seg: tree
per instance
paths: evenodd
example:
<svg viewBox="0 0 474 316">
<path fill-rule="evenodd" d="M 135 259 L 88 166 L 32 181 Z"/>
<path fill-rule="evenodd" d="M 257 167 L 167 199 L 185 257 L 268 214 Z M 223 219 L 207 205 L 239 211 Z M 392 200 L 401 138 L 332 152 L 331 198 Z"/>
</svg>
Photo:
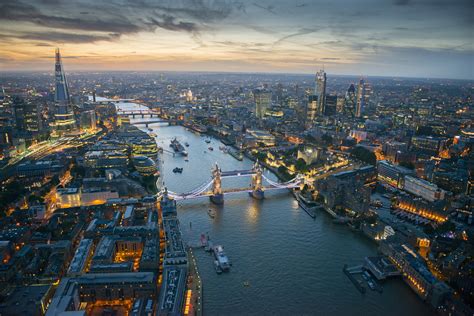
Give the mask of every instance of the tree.
<svg viewBox="0 0 474 316">
<path fill-rule="evenodd" d="M 354 158 L 372 165 L 376 165 L 376 156 L 374 153 L 367 149 L 361 146 L 357 146 L 352 150 L 351 154 Z"/>
<path fill-rule="evenodd" d="M 327 145 L 331 145 L 333 141 L 333 140 L 332 136 L 328 134 L 324 134 L 321 139 L 322 139 L 325 144 Z"/>
<path fill-rule="evenodd" d="M 300 158 L 296 161 L 295 166 L 295 168 L 299 171 L 305 171 L 307 168 L 305 160 L 301 158 Z"/>
</svg>

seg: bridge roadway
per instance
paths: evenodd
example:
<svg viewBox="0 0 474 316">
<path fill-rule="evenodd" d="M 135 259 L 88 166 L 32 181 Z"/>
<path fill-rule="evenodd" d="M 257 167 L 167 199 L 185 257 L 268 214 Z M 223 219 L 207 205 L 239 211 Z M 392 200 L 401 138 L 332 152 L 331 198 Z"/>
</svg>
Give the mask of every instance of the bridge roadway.
<svg viewBox="0 0 474 316">
<path fill-rule="evenodd" d="M 215 194 L 211 191 L 207 191 L 195 196 L 183 196 L 179 194 L 169 193 L 171 197 L 178 201 L 194 199 L 204 197 L 209 197 L 214 195 Z M 232 189 L 228 189 L 222 190 L 222 194 L 227 195 L 237 193 L 241 193 L 245 192 L 249 193 L 253 191 L 253 189 L 251 188 L 236 188 Z M 280 190 L 283 188 L 273 187 L 263 187 L 262 189 L 264 192 L 274 190 Z M 300 184 L 294 184 L 296 185 L 286 187 L 286 189 L 291 189 L 296 187 Z"/>
</svg>

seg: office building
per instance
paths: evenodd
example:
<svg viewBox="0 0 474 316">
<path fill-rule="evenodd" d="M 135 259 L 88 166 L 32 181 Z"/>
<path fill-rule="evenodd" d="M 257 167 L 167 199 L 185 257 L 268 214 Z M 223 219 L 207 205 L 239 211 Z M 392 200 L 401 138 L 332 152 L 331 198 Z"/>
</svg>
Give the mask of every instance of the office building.
<svg viewBox="0 0 474 316">
<path fill-rule="evenodd" d="M 337 111 L 337 107 L 338 99 L 337 95 L 327 95 L 326 98 L 325 102 L 324 115 L 328 116 L 335 115 Z"/>
<path fill-rule="evenodd" d="M 354 112 L 356 101 L 355 87 L 354 84 L 351 84 L 348 89 L 345 95 L 345 102 L 343 112 L 344 114 L 353 116 L 354 114 Z"/>
<path fill-rule="evenodd" d="M 404 185 L 403 189 L 408 192 L 423 198 L 428 201 L 433 202 L 439 200 L 443 200 L 445 197 L 445 191 L 441 189 L 435 184 L 429 182 L 425 180 L 420 179 L 406 175 L 405 178 Z"/>
<path fill-rule="evenodd" d="M 356 102 L 355 117 L 359 118 L 363 116 L 365 114 L 366 108 L 368 104 L 370 93 L 370 89 L 368 84 L 362 79 L 360 79 L 357 89 Z"/>
<path fill-rule="evenodd" d="M 317 97 L 317 116 L 321 116 L 325 114 L 326 99 L 326 74 L 324 70 L 320 70 L 320 71 L 316 73 L 315 82 L 315 94 Z"/>
<path fill-rule="evenodd" d="M 308 97 L 308 101 L 306 109 L 306 127 L 309 128 L 312 126 L 317 116 L 318 108 L 318 99 L 317 95 L 311 95 Z"/>
<path fill-rule="evenodd" d="M 81 131 L 92 131 L 97 129 L 96 123 L 97 119 L 96 118 L 96 114 L 94 110 L 88 110 L 90 111 L 85 111 L 80 114 L 80 127 Z"/>
<path fill-rule="evenodd" d="M 437 137 L 425 136 L 413 136 L 411 139 L 410 149 L 418 153 L 429 155 L 437 156 L 439 152 L 443 149 L 447 139 Z"/>
<path fill-rule="evenodd" d="M 255 105 L 256 107 L 255 114 L 258 119 L 263 119 L 267 110 L 270 108 L 271 102 L 271 92 L 266 89 L 258 89 L 254 91 L 254 95 Z"/>
<path fill-rule="evenodd" d="M 399 166 L 394 165 L 389 162 L 385 160 L 377 161 L 378 180 L 388 184 L 394 187 L 403 188 L 404 179 L 406 175 L 413 175 L 416 173 L 412 170 Z"/>
</svg>

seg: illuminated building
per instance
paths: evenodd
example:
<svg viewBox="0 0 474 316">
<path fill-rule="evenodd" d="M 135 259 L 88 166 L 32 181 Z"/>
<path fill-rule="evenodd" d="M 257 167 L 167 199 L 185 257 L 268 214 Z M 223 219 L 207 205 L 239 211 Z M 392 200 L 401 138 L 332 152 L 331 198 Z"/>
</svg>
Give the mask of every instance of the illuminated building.
<svg viewBox="0 0 474 316">
<path fill-rule="evenodd" d="M 414 175 L 414 171 L 403 167 L 394 165 L 384 160 L 377 161 L 378 180 L 386 183 L 394 187 L 403 188 L 404 179 L 406 175 Z"/>
<path fill-rule="evenodd" d="M 440 223 L 445 222 L 448 218 L 445 212 L 446 204 L 444 201 L 432 202 L 428 202 L 421 199 L 414 199 L 410 196 L 398 196 L 397 199 L 397 208 L 405 212 L 413 214 L 435 222 Z"/>
<path fill-rule="evenodd" d="M 356 140 L 357 142 L 358 143 L 362 141 L 367 139 L 367 132 L 365 131 L 355 130 L 351 130 L 350 132 L 350 136 Z"/>
<path fill-rule="evenodd" d="M 316 162 L 320 159 L 321 153 L 319 149 L 314 147 L 309 146 L 305 146 L 303 149 L 299 149 L 297 155 L 297 159 L 303 159 L 307 165 L 310 165 Z"/>
<path fill-rule="evenodd" d="M 132 160 L 135 168 L 142 176 L 149 176 L 156 175 L 157 173 L 157 169 L 156 165 L 153 160 L 145 156 L 134 156 Z"/>
<path fill-rule="evenodd" d="M 258 119 L 263 119 L 267 110 L 270 108 L 271 102 L 271 92 L 265 89 L 258 89 L 254 91 L 255 106 L 256 106 L 255 114 Z"/>
<path fill-rule="evenodd" d="M 443 149 L 446 141 L 446 139 L 437 137 L 425 136 L 413 136 L 411 139 L 410 149 L 417 152 L 435 156 Z"/>
<path fill-rule="evenodd" d="M 81 131 L 92 131 L 97 129 L 96 122 L 96 114 L 94 110 L 88 110 L 90 111 L 85 111 L 81 113 L 80 118 L 80 127 Z"/>
<path fill-rule="evenodd" d="M 250 147 L 259 147 L 261 143 L 265 146 L 275 146 L 276 142 L 275 136 L 274 136 L 266 131 L 260 130 L 247 130 L 247 134 L 244 138 L 244 142 L 245 146 Z"/>
<path fill-rule="evenodd" d="M 87 274 L 77 278 L 76 281 L 79 286 L 79 298 L 81 302 L 86 302 L 109 301 L 115 300 L 122 301 L 129 299 L 140 297 L 152 297 L 156 292 L 156 282 L 154 273 L 150 272 L 128 272 L 126 273 L 109 273 Z"/>
<path fill-rule="evenodd" d="M 355 106 L 356 102 L 355 103 L 356 97 L 354 84 L 351 84 L 348 89 L 345 95 L 345 99 L 343 113 L 346 114 L 354 115 Z"/>
<path fill-rule="evenodd" d="M 73 112 L 70 103 L 70 98 L 68 86 L 60 55 L 59 49 L 56 49 L 55 66 L 55 94 L 54 98 L 56 105 L 56 110 L 54 116 L 54 122 L 51 123 L 52 131 L 52 136 L 60 136 L 74 132 L 76 129 L 76 124 Z"/>
<path fill-rule="evenodd" d="M 369 85 L 362 79 L 360 79 L 357 89 L 356 101 L 355 103 L 356 107 L 355 112 L 355 117 L 359 118 L 363 116 L 369 101 L 370 91 Z"/>
<path fill-rule="evenodd" d="M 182 315 L 184 305 L 185 297 L 187 271 L 183 268 L 170 267 L 166 267 L 163 271 L 163 277 L 162 286 L 158 303 L 156 315 L 160 316 L 171 315 Z"/>
<path fill-rule="evenodd" d="M 444 300 L 451 292 L 451 288 L 444 283 L 437 280 L 428 269 L 424 262 L 415 252 L 415 251 L 405 244 L 400 245 L 387 242 L 382 242 L 379 250 L 385 255 L 394 263 L 398 270 L 402 273 L 404 281 L 412 288 L 412 290 L 424 300 L 428 301 L 432 307 L 436 308 L 442 304 Z"/>
<path fill-rule="evenodd" d="M 306 111 L 306 126 L 307 128 L 311 127 L 313 123 L 314 123 L 317 116 L 318 110 L 318 97 L 315 95 L 311 95 L 308 97 L 308 101 Z"/>
<path fill-rule="evenodd" d="M 98 189 L 98 188 L 85 189 L 71 188 L 58 188 L 56 193 L 57 203 L 58 208 L 68 208 L 84 206 L 89 206 L 105 204 L 108 199 L 118 198 L 118 192 L 114 191 Z"/>
<path fill-rule="evenodd" d="M 19 96 L 14 96 L 13 99 L 13 105 L 12 103 L 14 113 L 15 125 L 17 129 L 22 131 L 39 132 L 42 128 L 42 124 L 41 111 L 40 106 L 38 102 L 34 100 L 26 100 Z"/>
<path fill-rule="evenodd" d="M 365 181 L 356 174 L 358 173 L 346 173 L 342 172 L 330 176 L 324 179 L 318 180 L 315 184 L 316 188 L 322 198 L 323 196 L 325 206 L 333 211 L 339 208 L 351 213 L 366 213 L 369 209 L 371 189 L 365 185 Z"/>
<path fill-rule="evenodd" d="M 81 275 L 86 272 L 87 264 L 91 257 L 93 253 L 93 239 L 82 239 L 79 245 L 69 266 L 67 273 L 68 276 L 77 276 Z"/>
<path fill-rule="evenodd" d="M 405 176 L 405 179 L 403 189 L 408 192 L 421 197 L 428 201 L 433 202 L 439 200 L 443 200 L 445 196 L 445 191 L 441 189 L 436 185 L 425 180 L 420 179 L 410 176 Z"/>
<path fill-rule="evenodd" d="M 315 94 L 317 97 L 317 115 L 320 116 L 325 115 L 326 103 L 326 74 L 324 70 L 320 70 L 320 71 L 316 73 L 315 82 Z"/>
</svg>

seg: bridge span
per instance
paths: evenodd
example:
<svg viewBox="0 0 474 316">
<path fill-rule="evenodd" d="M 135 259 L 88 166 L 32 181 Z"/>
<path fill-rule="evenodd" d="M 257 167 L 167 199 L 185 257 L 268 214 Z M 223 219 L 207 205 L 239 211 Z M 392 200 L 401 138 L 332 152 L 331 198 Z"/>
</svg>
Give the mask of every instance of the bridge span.
<svg viewBox="0 0 474 316">
<path fill-rule="evenodd" d="M 177 193 L 165 190 L 167 195 L 177 201 L 193 199 L 205 197 L 209 197 L 212 202 L 216 204 L 222 204 L 224 201 L 224 195 L 242 192 L 247 192 L 253 197 L 257 199 L 263 199 L 265 191 L 273 190 L 290 189 L 298 187 L 303 183 L 303 179 L 299 174 L 292 180 L 282 183 L 276 182 L 263 175 L 263 171 L 258 162 L 254 164 L 252 169 L 246 170 L 222 171 L 216 163 L 215 167 L 212 170 L 212 175 L 210 179 L 192 190 L 184 193 Z M 251 176 L 251 183 L 249 187 L 225 189 L 222 188 L 222 178 L 241 177 L 247 177 Z M 157 194 L 159 195 L 163 195 L 163 191 Z M 267 185 L 263 185 L 264 181 Z"/>
</svg>

